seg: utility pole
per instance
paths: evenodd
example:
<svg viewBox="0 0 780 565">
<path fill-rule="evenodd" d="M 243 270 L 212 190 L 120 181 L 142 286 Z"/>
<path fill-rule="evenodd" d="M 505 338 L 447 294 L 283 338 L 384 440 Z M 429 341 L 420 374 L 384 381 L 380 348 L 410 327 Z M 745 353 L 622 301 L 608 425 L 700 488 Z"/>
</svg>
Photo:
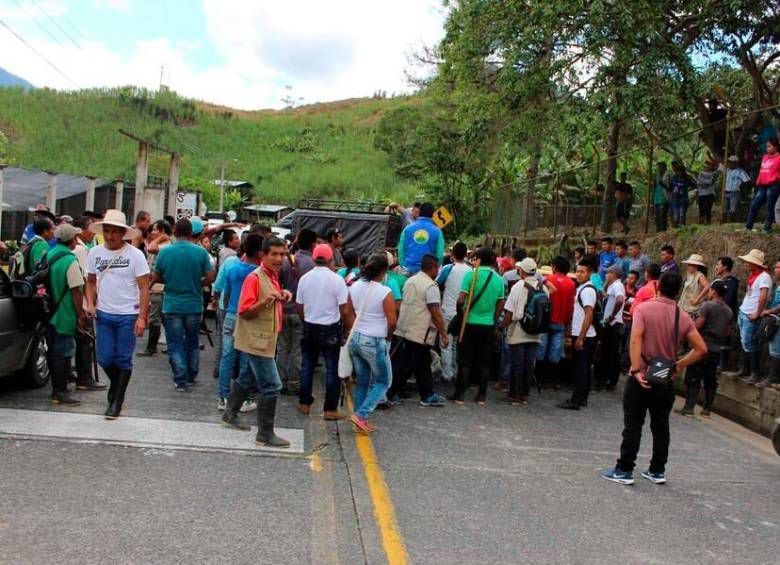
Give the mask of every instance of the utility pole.
<svg viewBox="0 0 780 565">
<path fill-rule="evenodd" d="M 224 207 L 225 185 L 225 176 L 226 162 L 223 161 L 221 166 L 220 181 L 220 189 L 219 208 L 219 212 L 222 213 L 224 212 Z"/>
</svg>

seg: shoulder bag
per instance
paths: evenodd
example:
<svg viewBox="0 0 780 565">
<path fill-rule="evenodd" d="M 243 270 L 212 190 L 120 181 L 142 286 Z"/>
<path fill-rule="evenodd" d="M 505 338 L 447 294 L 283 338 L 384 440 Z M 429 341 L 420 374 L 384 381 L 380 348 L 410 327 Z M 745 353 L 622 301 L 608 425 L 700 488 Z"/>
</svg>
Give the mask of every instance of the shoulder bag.
<svg viewBox="0 0 780 565">
<path fill-rule="evenodd" d="M 675 304 L 675 318 L 673 334 L 674 342 L 674 349 L 675 353 L 672 359 L 660 356 L 649 358 L 651 359 L 644 358 L 647 364 L 646 377 L 647 382 L 652 386 L 669 386 L 671 383 L 676 371 L 677 353 L 678 348 L 680 307 Z"/>
</svg>

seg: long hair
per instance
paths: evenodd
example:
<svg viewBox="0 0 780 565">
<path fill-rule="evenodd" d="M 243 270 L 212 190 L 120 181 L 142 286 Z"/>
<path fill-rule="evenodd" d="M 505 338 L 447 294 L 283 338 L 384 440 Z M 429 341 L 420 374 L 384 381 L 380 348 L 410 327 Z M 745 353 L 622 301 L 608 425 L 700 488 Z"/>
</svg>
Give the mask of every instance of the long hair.
<svg viewBox="0 0 780 565">
<path fill-rule="evenodd" d="M 383 251 L 382 253 L 374 253 L 369 256 L 361 271 L 360 276 L 363 279 L 370 281 L 375 279 L 384 274 L 389 269 L 389 263 L 386 255 Z"/>
</svg>

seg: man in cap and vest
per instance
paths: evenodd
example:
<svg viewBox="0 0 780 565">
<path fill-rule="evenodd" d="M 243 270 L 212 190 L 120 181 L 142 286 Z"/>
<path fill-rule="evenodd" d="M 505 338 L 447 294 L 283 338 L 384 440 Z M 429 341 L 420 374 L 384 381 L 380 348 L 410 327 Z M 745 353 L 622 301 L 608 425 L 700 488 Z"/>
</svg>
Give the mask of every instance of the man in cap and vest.
<svg viewBox="0 0 780 565">
<path fill-rule="evenodd" d="M 399 338 L 398 351 L 400 355 L 400 370 L 397 377 L 404 381 L 409 371 L 415 375 L 420 395 L 420 406 L 444 406 L 444 399 L 434 392 L 431 368 L 431 349 L 435 344 L 438 335 L 442 347 L 448 347 L 449 341 L 441 310 L 441 294 L 435 279 L 438 273 L 439 261 L 434 255 L 424 254 L 420 262 L 421 270 L 407 281 L 404 287 L 403 298 L 395 334 Z"/>
<path fill-rule="evenodd" d="M 431 203 L 427 202 L 420 207 L 420 216 L 416 221 L 409 225 L 402 231 L 398 245 L 398 253 L 399 263 L 403 269 L 411 275 L 418 273 L 421 269 L 421 260 L 424 254 L 432 254 L 441 264 L 444 254 L 445 243 L 442 231 L 433 222 L 434 207 Z"/>
<path fill-rule="evenodd" d="M 274 237 L 263 240 L 263 253 L 261 265 L 247 276 L 242 286 L 238 307 L 238 316 L 234 332 L 234 348 L 247 354 L 251 372 L 241 372 L 230 394 L 222 420 L 225 425 L 241 430 L 250 430 L 249 426 L 239 419 L 238 412 L 247 394 L 251 378 L 255 379 L 260 397 L 257 413 L 258 431 L 256 437 L 256 445 L 287 449 L 291 442 L 274 434 L 274 424 L 278 397 L 282 387 L 275 360 L 277 340 L 283 324 L 283 304 L 292 300 L 292 293 L 281 288 L 279 273 L 287 248 L 284 240 Z"/>
</svg>

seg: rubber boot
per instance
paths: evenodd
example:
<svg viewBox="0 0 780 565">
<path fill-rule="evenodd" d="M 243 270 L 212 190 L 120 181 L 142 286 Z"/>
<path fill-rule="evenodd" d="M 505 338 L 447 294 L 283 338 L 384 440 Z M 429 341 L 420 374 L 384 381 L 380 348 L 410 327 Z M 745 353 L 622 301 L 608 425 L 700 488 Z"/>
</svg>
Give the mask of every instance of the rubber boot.
<svg viewBox="0 0 780 565">
<path fill-rule="evenodd" d="M 80 405 L 80 401 L 72 397 L 67 390 L 67 383 L 70 372 L 70 360 L 59 358 L 50 361 L 49 364 L 53 392 L 51 401 L 54 404 L 70 406 L 76 406 Z"/>
<path fill-rule="evenodd" d="M 154 356 L 158 354 L 158 350 L 157 348 L 161 333 L 161 326 L 157 325 L 151 325 L 149 329 L 147 345 L 145 350 L 138 352 L 137 356 L 146 357 Z"/>
<path fill-rule="evenodd" d="M 751 365 L 752 357 L 750 353 L 743 351 L 742 354 L 742 366 L 738 377 L 745 379 L 749 379 L 752 375 Z"/>
<path fill-rule="evenodd" d="M 105 418 L 109 420 L 117 419 L 120 415 L 127 387 L 132 373 L 132 369 L 118 369 L 118 375 L 116 379 L 117 383 L 114 395 L 105 414 Z"/>
<path fill-rule="evenodd" d="M 453 394 L 448 399 L 452 401 L 461 403 L 463 402 L 464 394 L 470 379 L 470 367 L 460 366 L 459 364 L 455 381 L 455 389 Z"/>
<path fill-rule="evenodd" d="M 223 425 L 229 426 L 239 430 L 246 431 L 252 429 L 249 425 L 242 422 L 238 415 L 240 409 L 247 395 L 247 390 L 235 383 L 226 403 L 226 408 L 223 414 L 222 419 Z"/>
<path fill-rule="evenodd" d="M 256 443 L 261 446 L 281 448 L 289 448 L 291 443 L 287 440 L 278 436 L 274 432 L 274 426 L 277 401 L 277 397 L 271 398 L 261 398 L 259 404 L 257 411 L 258 431 L 256 438 Z"/>
<path fill-rule="evenodd" d="M 750 375 L 746 378 L 742 380 L 747 384 L 757 384 L 760 380 L 759 361 L 760 351 L 755 351 L 745 354 L 749 357 Z"/>
<path fill-rule="evenodd" d="M 769 373 L 768 377 L 757 384 L 756 386 L 763 388 L 764 387 L 772 385 L 780 385 L 780 358 L 770 358 L 770 364 Z"/>
<path fill-rule="evenodd" d="M 111 405 L 119 383 L 119 369 L 114 366 L 109 367 L 103 369 L 108 377 L 110 382 L 107 393 L 107 399 L 109 406 Z"/>
</svg>

